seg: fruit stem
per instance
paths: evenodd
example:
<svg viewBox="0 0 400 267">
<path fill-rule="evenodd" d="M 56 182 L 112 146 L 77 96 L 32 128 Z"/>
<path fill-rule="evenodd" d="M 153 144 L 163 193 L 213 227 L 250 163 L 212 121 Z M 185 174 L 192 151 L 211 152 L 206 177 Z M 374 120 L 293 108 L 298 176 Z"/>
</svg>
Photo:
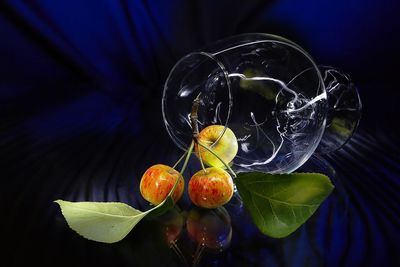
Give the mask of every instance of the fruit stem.
<svg viewBox="0 0 400 267">
<path fill-rule="evenodd" d="M 198 138 L 199 134 L 198 121 L 197 122 L 198 116 L 198 110 L 200 103 L 201 95 L 201 91 L 192 102 L 192 107 L 190 115 L 190 119 L 191 123 L 193 140 L 194 140 L 195 144 L 198 144 Z M 206 172 L 202 158 L 199 150 L 198 152 L 201 166 L 204 172 Z"/>
<path fill-rule="evenodd" d="M 172 168 L 175 169 L 177 166 L 184 158 L 187 153 L 187 149 L 184 153 L 173 166 Z"/>
<path fill-rule="evenodd" d="M 225 161 L 224 161 L 214 152 L 206 146 L 205 146 L 199 142 L 196 143 L 208 151 L 213 155 L 219 160 L 221 161 L 226 168 L 230 171 L 234 178 L 236 178 L 237 177 L 235 173 Z"/>
<path fill-rule="evenodd" d="M 190 157 L 193 150 L 194 145 L 194 141 L 192 141 L 187 151 L 186 152 L 186 157 L 181 170 L 180 172 L 180 176 L 183 176 L 183 174 L 185 170 Z M 168 196 L 172 196 L 173 192 L 174 194 L 175 189 L 177 186 L 179 181 L 179 177 L 178 177 L 173 187 L 168 195 Z"/>
<path fill-rule="evenodd" d="M 198 120 L 198 110 L 200 103 L 200 101 L 201 91 L 193 101 L 190 115 L 190 119 L 191 123 L 193 138 L 196 139 L 197 139 L 199 134 L 198 123 L 197 118 Z"/>
<path fill-rule="evenodd" d="M 180 172 L 181 175 L 183 175 L 183 173 L 185 170 L 191 154 L 193 150 L 194 146 L 194 141 L 192 141 L 187 151 L 187 153 L 184 163 Z"/>
<path fill-rule="evenodd" d="M 199 158 L 201 166 L 205 174 L 207 172 L 204 165 L 202 158 L 200 149 L 198 149 Z M 194 139 L 196 144 L 198 145 L 198 140 L 196 139 Z"/>
</svg>

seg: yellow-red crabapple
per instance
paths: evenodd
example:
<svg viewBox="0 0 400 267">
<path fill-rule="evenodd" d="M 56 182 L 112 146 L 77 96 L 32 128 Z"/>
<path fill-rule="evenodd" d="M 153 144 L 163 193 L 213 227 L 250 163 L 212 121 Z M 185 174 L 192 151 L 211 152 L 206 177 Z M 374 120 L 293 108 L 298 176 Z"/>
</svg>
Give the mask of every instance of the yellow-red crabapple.
<svg viewBox="0 0 400 267">
<path fill-rule="evenodd" d="M 184 189 L 184 180 L 181 174 L 171 167 L 161 164 L 156 164 L 147 169 L 143 175 L 141 179 L 140 186 L 140 192 L 144 199 L 155 205 L 159 204 L 165 199 L 172 189 L 177 179 L 179 179 L 176 189 L 172 195 L 172 199 L 176 202 L 180 199 L 183 193 Z"/>
<path fill-rule="evenodd" d="M 188 190 L 189 196 L 192 202 L 197 206 L 204 208 L 216 208 L 225 204 L 230 200 L 233 194 L 234 188 L 233 182 L 231 176 L 224 169 L 215 167 L 211 167 L 199 171 L 192 176 L 189 182 Z"/>
<path fill-rule="evenodd" d="M 231 129 L 222 125 L 210 125 L 203 129 L 198 135 L 197 142 L 205 146 L 217 155 L 226 163 L 232 162 L 238 151 L 238 144 L 237 139 L 235 135 Z M 215 156 L 209 151 L 200 145 L 196 144 L 195 148 L 196 154 L 199 158 L 201 156 L 202 161 L 209 166 L 225 168 L 225 165 Z"/>
</svg>

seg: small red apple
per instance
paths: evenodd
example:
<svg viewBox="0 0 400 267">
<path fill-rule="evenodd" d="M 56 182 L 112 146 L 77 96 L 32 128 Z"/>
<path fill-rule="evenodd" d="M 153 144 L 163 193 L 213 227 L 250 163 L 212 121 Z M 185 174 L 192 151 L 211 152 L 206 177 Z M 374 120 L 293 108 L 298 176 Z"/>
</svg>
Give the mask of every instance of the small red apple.
<svg viewBox="0 0 400 267">
<path fill-rule="evenodd" d="M 177 179 L 179 179 L 178 184 L 172 196 L 174 202 L 178 201 L 181 197 L 183 193 L 184 189 L 184 180 L 182 176 L 179 172 L 172 168 L 168 166 L 162 164 L 158 164 L 150 167 L 143 175 L 141 179 L 140 186 L 140 191 L 144 199 L 155 205 L 159 204 L 165 199 L 172 189 Z"/>
<path fill-rule="evenodd" d="M 224 170 L 220 168 L 215 167 L 211 167 L 199 171 L 193 175 L 189 182 L 188 190 L 189 196 L 193 203 L 199 207 L 208 208 L 215 208 L 223 205 L 227 203 L 231 198 L 233 194 L 234 188 L 232 179 L 230 175 Z"/>
</svg>

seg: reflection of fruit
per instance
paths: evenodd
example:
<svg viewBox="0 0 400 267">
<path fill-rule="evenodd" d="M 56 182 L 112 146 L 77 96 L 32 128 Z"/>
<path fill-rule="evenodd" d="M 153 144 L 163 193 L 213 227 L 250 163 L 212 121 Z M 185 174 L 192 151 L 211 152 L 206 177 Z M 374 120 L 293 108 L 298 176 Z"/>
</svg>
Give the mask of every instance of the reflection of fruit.
<svg viewBox="0 0 400 267">
<path fill-rule="evenodd" d="M 159 204 L 164 200 L 171 190 L 177 178 L 179 178 L 179 181 L 174 193 L 173 193 L 172 197 L 175 202 L 179 200 L 183 193 L 184 187 L 184 181 L 182 176 L 174 169 L 168 166 L 160 164 L 150 166 L 143 175 L 140 184 L 140 191 L 144 199 L 155 205 Z"/>
<path fill-rule="evenodd" d="M 184 225 L 184 217 L 175 209 L 173 209 L 161 215 L 158 219 L 160 222 L 161 229 L 164 234 L 166 240 L 168 244 L 170 244 L 177 241 L 182 231 L 182 229 Z"/>
<path fill-rule="evenodd" d="M 236 155 L 238 150 L 238 144 L 237 139 L 235 135 L 232 130 L 221 125 L 210 125 L 202 130 L 199 134 L 198 138 L 198 142 L 203 145 L 207 147 L 220 157 L 226 164 L 232 161 Z M 204 163 L 210 166 L 219 167 L 224 167 L 224 164 L 216 157 L 211 153 L 204 148 L 198 145 L 195 146 L 197 156 L 201 157 Z M 220 138 L 221 134 L 223 136 Z"/>
<path fill-rule="evenodd" d="M 194 208 L 189 211 L 186 223 L 187 230 L 190 238 L 199 244 L 199 245 L 204 246 L 210 249 L 216 249 L 220 251 L 228 247 L 230 243 L 232 237 L 232 233 L 231 220 L 229 214 L 224 207 L 222 207 L 215 209 L 208 209 Z"/>
<path fill-rule="evenodd" d="M 208 208 L 215 208 L 223 205 L 229 201 L 232 197 L 234 188 L 232 179 L 230 175 L 224 170 L 220 168 L 215 167 L 211 167 L 204 170 L 199 171 L 192 176 L 189 182 L 188 190 L 189 196 L 193 203 L 199 207 Z"/>
</svg>

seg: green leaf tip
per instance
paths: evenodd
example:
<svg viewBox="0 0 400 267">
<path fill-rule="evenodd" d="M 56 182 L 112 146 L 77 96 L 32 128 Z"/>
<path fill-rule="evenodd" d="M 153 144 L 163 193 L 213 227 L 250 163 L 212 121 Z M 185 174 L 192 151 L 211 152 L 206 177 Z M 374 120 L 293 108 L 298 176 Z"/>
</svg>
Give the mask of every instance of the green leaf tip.
<svg viewBox="0 0 400 267">
<path fill-rule="evenodd" d="M 235 180 L 237 188 L 245 206 L 259 230 L 270 237 L 281 238 L 288 236 L 296 230 L 309 219 L 319 206 L 332 191 L 334 187 L 329 178 L 325 175 L 318 173 L 271 174 L 259 172 L 247 172 L 245 173 L 239 173 Z"/>
</svg>

